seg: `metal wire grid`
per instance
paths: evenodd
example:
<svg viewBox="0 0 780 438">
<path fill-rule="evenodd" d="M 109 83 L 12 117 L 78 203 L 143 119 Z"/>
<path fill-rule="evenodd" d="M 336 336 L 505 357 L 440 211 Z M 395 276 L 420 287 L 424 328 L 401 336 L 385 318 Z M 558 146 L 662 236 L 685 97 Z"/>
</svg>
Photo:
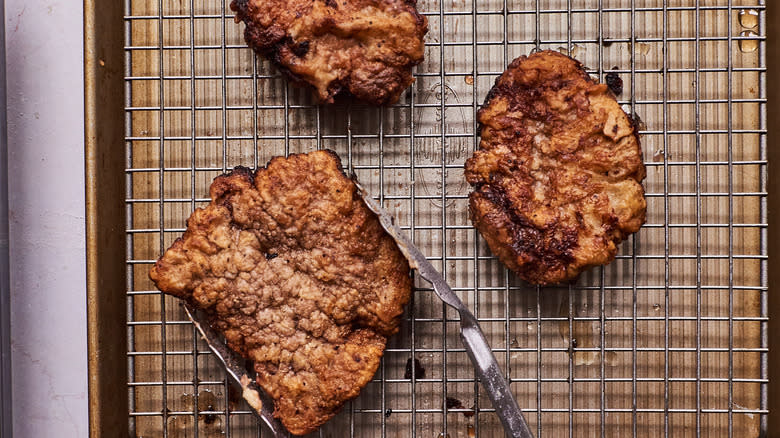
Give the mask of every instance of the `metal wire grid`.
<svg viewBox="0 0 780 438">
<path fill-rule="evenodd" d="M 379 110 L 354 105 L 331 108 L 314 105 L 307 92 L 292 87 L 246 49 L 224 1 L 213 6 L 193 0 L 158 0 L 155 4 L 126 0 L 127 238 L 130 429 L 137 436 L 262 436 L 263 432 L 247 408 L 234 397 L 222 371 L 174 301 L 155 291 L 145 276 L 154 260 L 183 229 L 188 212 L 205 202 L 210 179 L 237 164 L 258 166 L 274 155 L 329 147 L 339 152 L 348 167 L 387 205 L 478 315 L 537 436 L 688 434 L 748 435 L 766 428 L 767 404 L 766 156 L 764 30 L 764 5 L 698 1 L 693 5 L 643 2 L 511 1 L 453 3 L 430 1 L 418 4 L 431 23 L 425 63 L 416 70 L 417 82 L 399 104 Z M 650 215 L 646 227 L 626 243 L 614 264 L 586 275 L 577 283 L 563 288 L 532 288 L 516 280 L 491 256 L 463 213 L 468 190 L 462 183 L 463 152 L 477 148 L 475 113 L 496 75 L 517 55 L 544 48 L 560 48 L 583 60 L 602 81 L 616 57 L 611 47 L 627 47 L 617 73 L 629 84 L 621 102 L 631 114 L 640 114 L 648 126 L 641 131 L 649 175 L 646 184 Z M 318 433 L 324 436 L 452 436 L 503 436 L 498 422 L 471 371 L 457 337 L 456 316 L 436 300 L 425 284 L 418 282 L 402 332 L 391 340 L 376 378 L 346 410 Z M 741 36 L 736 16 L 743 7 L 758 13 L 757 34 Z M 742 41 L 758 43 L 756 65 L 738 63 Z M 418 358 L 428 371 L 425 377 L 403 376 L 409 358 Z M 755 75 L 757 91 L 746 97 L 735 85 L 746 75 Z M 726 58 L 709 62 L 707 44 L 724 44 Z M 692 16 L 693 34 L 673 27 L 677 16 Z M 673 59 L 674 46 L 693 47 L 693 59 Z M 757 125 L 745 126 L 745 106 L 757 107 Z M 639 33 L 640 19 L 656 17 L 654 32 Z M 677 77 L 691 79 L 691 94 L 679 91 Z M 726 123 L 709 124 L 711 110 L 719 115 L 725 107 Z M 726 15 L 714 33 L 705 18 Z M 725 251 L 712 251 L 710 241 L 725 237 Z M 701 80 L 724 75 L 719 87 L 709 88 Z M 647 46 L 655 48 L 653 61 L 641 60 Z M 742 376 L 745 361 L 759 364 Z M 751 405 L 739 397 L 743 392 L 755 396 Z M 677 123 L 680 116 L 692 116 L 693 124 Z M 604 25 L 617 15 L 619 29 Z M 658 86 L 660 94 L 647 93 L 648 84 Z M 724 142 L 726 153 L 710 153 Z M 689 207 L 679 217 L 675 207 Z M 236 122 L 234 114 L 250 114 Z M 756 271 L 750 279 L 739 274 Z"/>
</svg>

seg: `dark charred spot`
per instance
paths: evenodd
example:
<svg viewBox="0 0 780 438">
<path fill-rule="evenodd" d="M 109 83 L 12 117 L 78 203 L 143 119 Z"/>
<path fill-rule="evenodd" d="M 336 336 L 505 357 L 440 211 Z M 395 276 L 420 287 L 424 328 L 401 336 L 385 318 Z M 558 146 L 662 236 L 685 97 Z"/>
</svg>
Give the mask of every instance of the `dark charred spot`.
<svg viewBox="0 0 780 438">
<path fill-rule="evenodd" d="M 226 208 L 227 208 L 231 215 L 232 215 L 233 211 L 233 207 L 230 197 L 225 197 L 227 198 L 223 198 L 219 204 Z"/>
<path fill-rule="evenodd" d="M 563 229 L 560 234 L 560 239 L 543 229 L 536 228 L 530 221 L 514 208 L 504 188 L 497 184 L 478 186 L 477 191 L 483 198 L 492 203 L 505 214 L 508 220 L 509 234 L 511 238 L 510 246 L 513 252 L 528 259 L 528 263 L 522 268 L 531 272 L 537 270 L 539 266 L 556 267 L 571 263 L 573 259 L 572 250 L 579 246 L 577 238 L 577 230 Z M 549 229 L 556 229 L 556 224 L 546 224 Z"/>
<path fill-rule="evenodd" d="M 240 11 L 245 13 L 247 8 L 248 2 L 248 0 L 233 0 L 230 4 L 230 9 L 235 12 L 236 12 Z"/>
<path fill-rule="evenodd" d="M 310 45 L 309 41 L 303 41 L 296 44 L 292 45 L 292 52 L 298 57 L 304 57 L 309 51 Z"/>
<path fill-rule="evenodd" d="M 250 168 L 242 166 L 236 166 L 233 170 L 227 173 L 227 176 L 231 176 L 236 175 L 248 179 L 252 183 L 254 183 L 254 178 L 255 174 Z"/>
<path fill-rule="evenodd" d="M 266 259 L 269 260 L 273 259 L 279 256 L 278 255 L 277 253 L 266 253 L 265 256 Z"/>
<path fill-rule="evenodd" d="M 615 42 L 603 39 L 602 40 L 602 46 L 605 47 L 609 47 Z"/>
<path fill-rule="evenodd" d="M 575 211 L 575 218 L 580 226 L 585 226 L 584 222 L 584 218 L 581 211 Z"/>
<path fill-rule="evenodd" d="M 416 379 L 421 379 L 425 378 L 425 368 L 423 368 L 420 362 L 417 358 L 409 358 L 406 364 L 404 378 L 407 379 L 411 379 L 413 374 Z"/>
<path fill-rule="evenodd" d="M 463 403 L 459 399 L 452 397 L 446 397 L 446 403 L 447 409 L 466 409 Z M 469 418 L 475 415 L 474 408 L 470 408 L 472 409 L 462 412 L 465 418 Z"/>
<path fill-rule="evenodd" d="M 614 230 L 618 228 L 619 218 L 612 214 L 605 214 L 602 218 L 603 222 L 602 226 L 605 230 L 610 231 Z"/>
<path fill-rule="evenodd" d="M 623 81 L 620 77 L 616 72 L 608 72 L 605 78 L 606 83 L 609 88 L 616 96 L 622 94 L 623 88 Z"/>
<path fill-rule="evenodd" d="M 491 100 L 503 92 L 502 88 L 499 84 L 500 75 L 496 80 L 494 85 L 487 94 L 483 103 L 483 108 L 488 106 Z"/>
<path fill-rule="evenodd" d="M 458 399 L 451 397 L 447 397 L 446 400 L 446 405 L 447 409 L 463 408 L 463 406 L 462 402 Z"/>
<path fill-rule="evenodd" d="M 332 8 L 337 8 L 338 6 L 337 2 L 334 0 L 325 0 L 325 5 Z"/>
<path fill-rule="evenodd" d="M 446 400 L 446 405 L 447 409 L 462 409 L 465 407 L 464 406 L 460 400 L 456 398 L 452 397 L 447 397 Z"/>
</svg>

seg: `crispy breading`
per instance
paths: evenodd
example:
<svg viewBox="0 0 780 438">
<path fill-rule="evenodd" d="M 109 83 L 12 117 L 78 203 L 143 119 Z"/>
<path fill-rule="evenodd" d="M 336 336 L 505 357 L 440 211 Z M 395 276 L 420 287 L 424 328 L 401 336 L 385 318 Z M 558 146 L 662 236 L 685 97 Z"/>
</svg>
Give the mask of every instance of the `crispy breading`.
<svg viewBox="0 0 780 438">
<path fill-rule="evenodd" d="M 149 275 L 160 290 L 188 301 L 208 314 L 211 325 L 224 335 L 230 348 L 254 362 L 258 383 L 275 400 L 275 414 L 294 435 L 312 432 L 336 414 L 345 402 L 357 396 L 376 371 L 388 337 L 397 332 L 403 307 L 410 298 L 411 282 L 408 263 L 357 192 L 355 184 L 343 172 L 338 156 L 328 150 L 275 158 L 255 172 L 240 167 L 215 179 L 210 188 L 211 204 L 194 211 L 187 223 L 187 230 L 156 263 Z"/>
<path fill-rule="evenodd" d="M 412 68 L 423 60 L 424 50 L 423 38 L 427 30 L 427 19 L 416 10 L 416 0 L 232 0 L 231 9 L 236 12 L 236 20 L 246 23 L 245 38 L 249 46 L 272 62 L 291 79 L 311 85 L 322 102 L 332 103 L 337 94 L 351 95 L 365 102 L 378 105 L 395 103 L 400 95 L 414 80 L 411 73 Z"/>
<path fill-rule="evenodd" d="M 528 282 L 536 284 L 549 284 L 571 280 L 588 267 L 609 263 L 616 256 L 618 244 L 641 227 L 645 220 L 646 204 L 641 181 L 646 177 L 640 144 L 632 119 L 623 112 L 607 86 L 590 78 L 579 62 L 555 51 L 545 51 L 515 59 L 497 80 L 478 114 L 481 132 L 480 149 L 466 162 L 465 176 L 474 189 L 469 198 L 471 218 L 493 252 L 511 269 Z"/>
</svg>

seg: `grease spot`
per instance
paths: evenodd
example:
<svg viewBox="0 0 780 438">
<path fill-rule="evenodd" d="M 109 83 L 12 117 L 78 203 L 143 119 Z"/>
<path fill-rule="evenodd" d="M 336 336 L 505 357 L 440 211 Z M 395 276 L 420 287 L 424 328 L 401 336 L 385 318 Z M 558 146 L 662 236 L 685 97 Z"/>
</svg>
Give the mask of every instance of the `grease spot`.
<svg viewBox="0 0 780 438">
<path fill-rule="evenodd" d="M 754 28 L 758 26 L 759 20 L 759 14 L 757 10 L 750 9 L 746 10 L 743 9 L 739 12 L 738 17 L 740 25 L 746 28 Z"/>
<path fill-rule="evenodd" d="M 743 39 L 738 41 L 739 50 L 745 53 L 750 53 L 756 51 L 760 42 L 756 39 Z M 739 37 L 750 38 L 758 37 L 758 34 L 751 30 L 745 30 L 739 33 Z"/>
<path fill-rule="evenodd" d="M 629 50 L 634 51 L 638 54 L 644 56 L 646 56 L 649 52 L 651 48 L 650 44 L 642 42 L 634 42 L 633 44 L 629 42 Z"/>
</svg>

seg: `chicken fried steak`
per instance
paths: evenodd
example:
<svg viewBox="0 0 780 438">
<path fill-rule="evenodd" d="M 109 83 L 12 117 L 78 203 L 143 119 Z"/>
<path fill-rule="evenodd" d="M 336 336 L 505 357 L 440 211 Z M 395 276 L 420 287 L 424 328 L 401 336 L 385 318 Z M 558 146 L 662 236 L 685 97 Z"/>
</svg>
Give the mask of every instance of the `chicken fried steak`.
<svg viewBox="0 0 780 438">
<path fill-rule="evenodd" d="M 427 30 L 427 19 L 418 13 L 415 0 L 232 0 L 231 9 L 236 12 L 236 20 L 246 23 L 245 38 L 249 46 L 272 62 L 291 79 L 312 85 L 321 101 L 331 103 L 337 94 L 352 95 L 361 100 L 376 105 L 396 103 L 401 93 L 414 81 L 410 70 L 423 60 L 424 50 L 423 38 Z"/>
<path fill-rule="evenodd" d="M 588 267 L 608 263 L 615 258 L 618 244 L 630 234 L 637 231 L 645 221 L 646 203 L 641 182 L 646 175 L 639 141 L 633 122 L 622 110 L 607 86 L 591 79 L 579 62 L 557 52 L 545 51 L 515 59 L 497 80 L 478 114 L 481 132 L 480 149 L 466 162 L 465 176 L 474 189 L 470 196 L 470 211 L 473 222 L 499 259 L 526 281 L 536 284 L 548 284 L 571 280 Z"/>
<path fill-rule="evenodd" d="M 388 336 L 397 332 L 403 307 L 410 298 L 411 285 L 408 263 L 374 215 L 364 204 L 353 182 L 344 175 L 338 155 L 328 150 L 275 158 L 255 172 L 240 167 L 215 179 L 210 188 L 211 204 L 194 211 L 187 223 L 187 231 L 168 249 L 151 270 L 150 277 L 162 291 L 185 300 L 206 312 L 213 327 L 224 334 L 229 347 L 254 362 L 258 383 L 275 400 L 275 414 L 293 434 L 310 433 L 336 414 L 345 402 L 357 396 L 376 372 Z"/>
</svg>

